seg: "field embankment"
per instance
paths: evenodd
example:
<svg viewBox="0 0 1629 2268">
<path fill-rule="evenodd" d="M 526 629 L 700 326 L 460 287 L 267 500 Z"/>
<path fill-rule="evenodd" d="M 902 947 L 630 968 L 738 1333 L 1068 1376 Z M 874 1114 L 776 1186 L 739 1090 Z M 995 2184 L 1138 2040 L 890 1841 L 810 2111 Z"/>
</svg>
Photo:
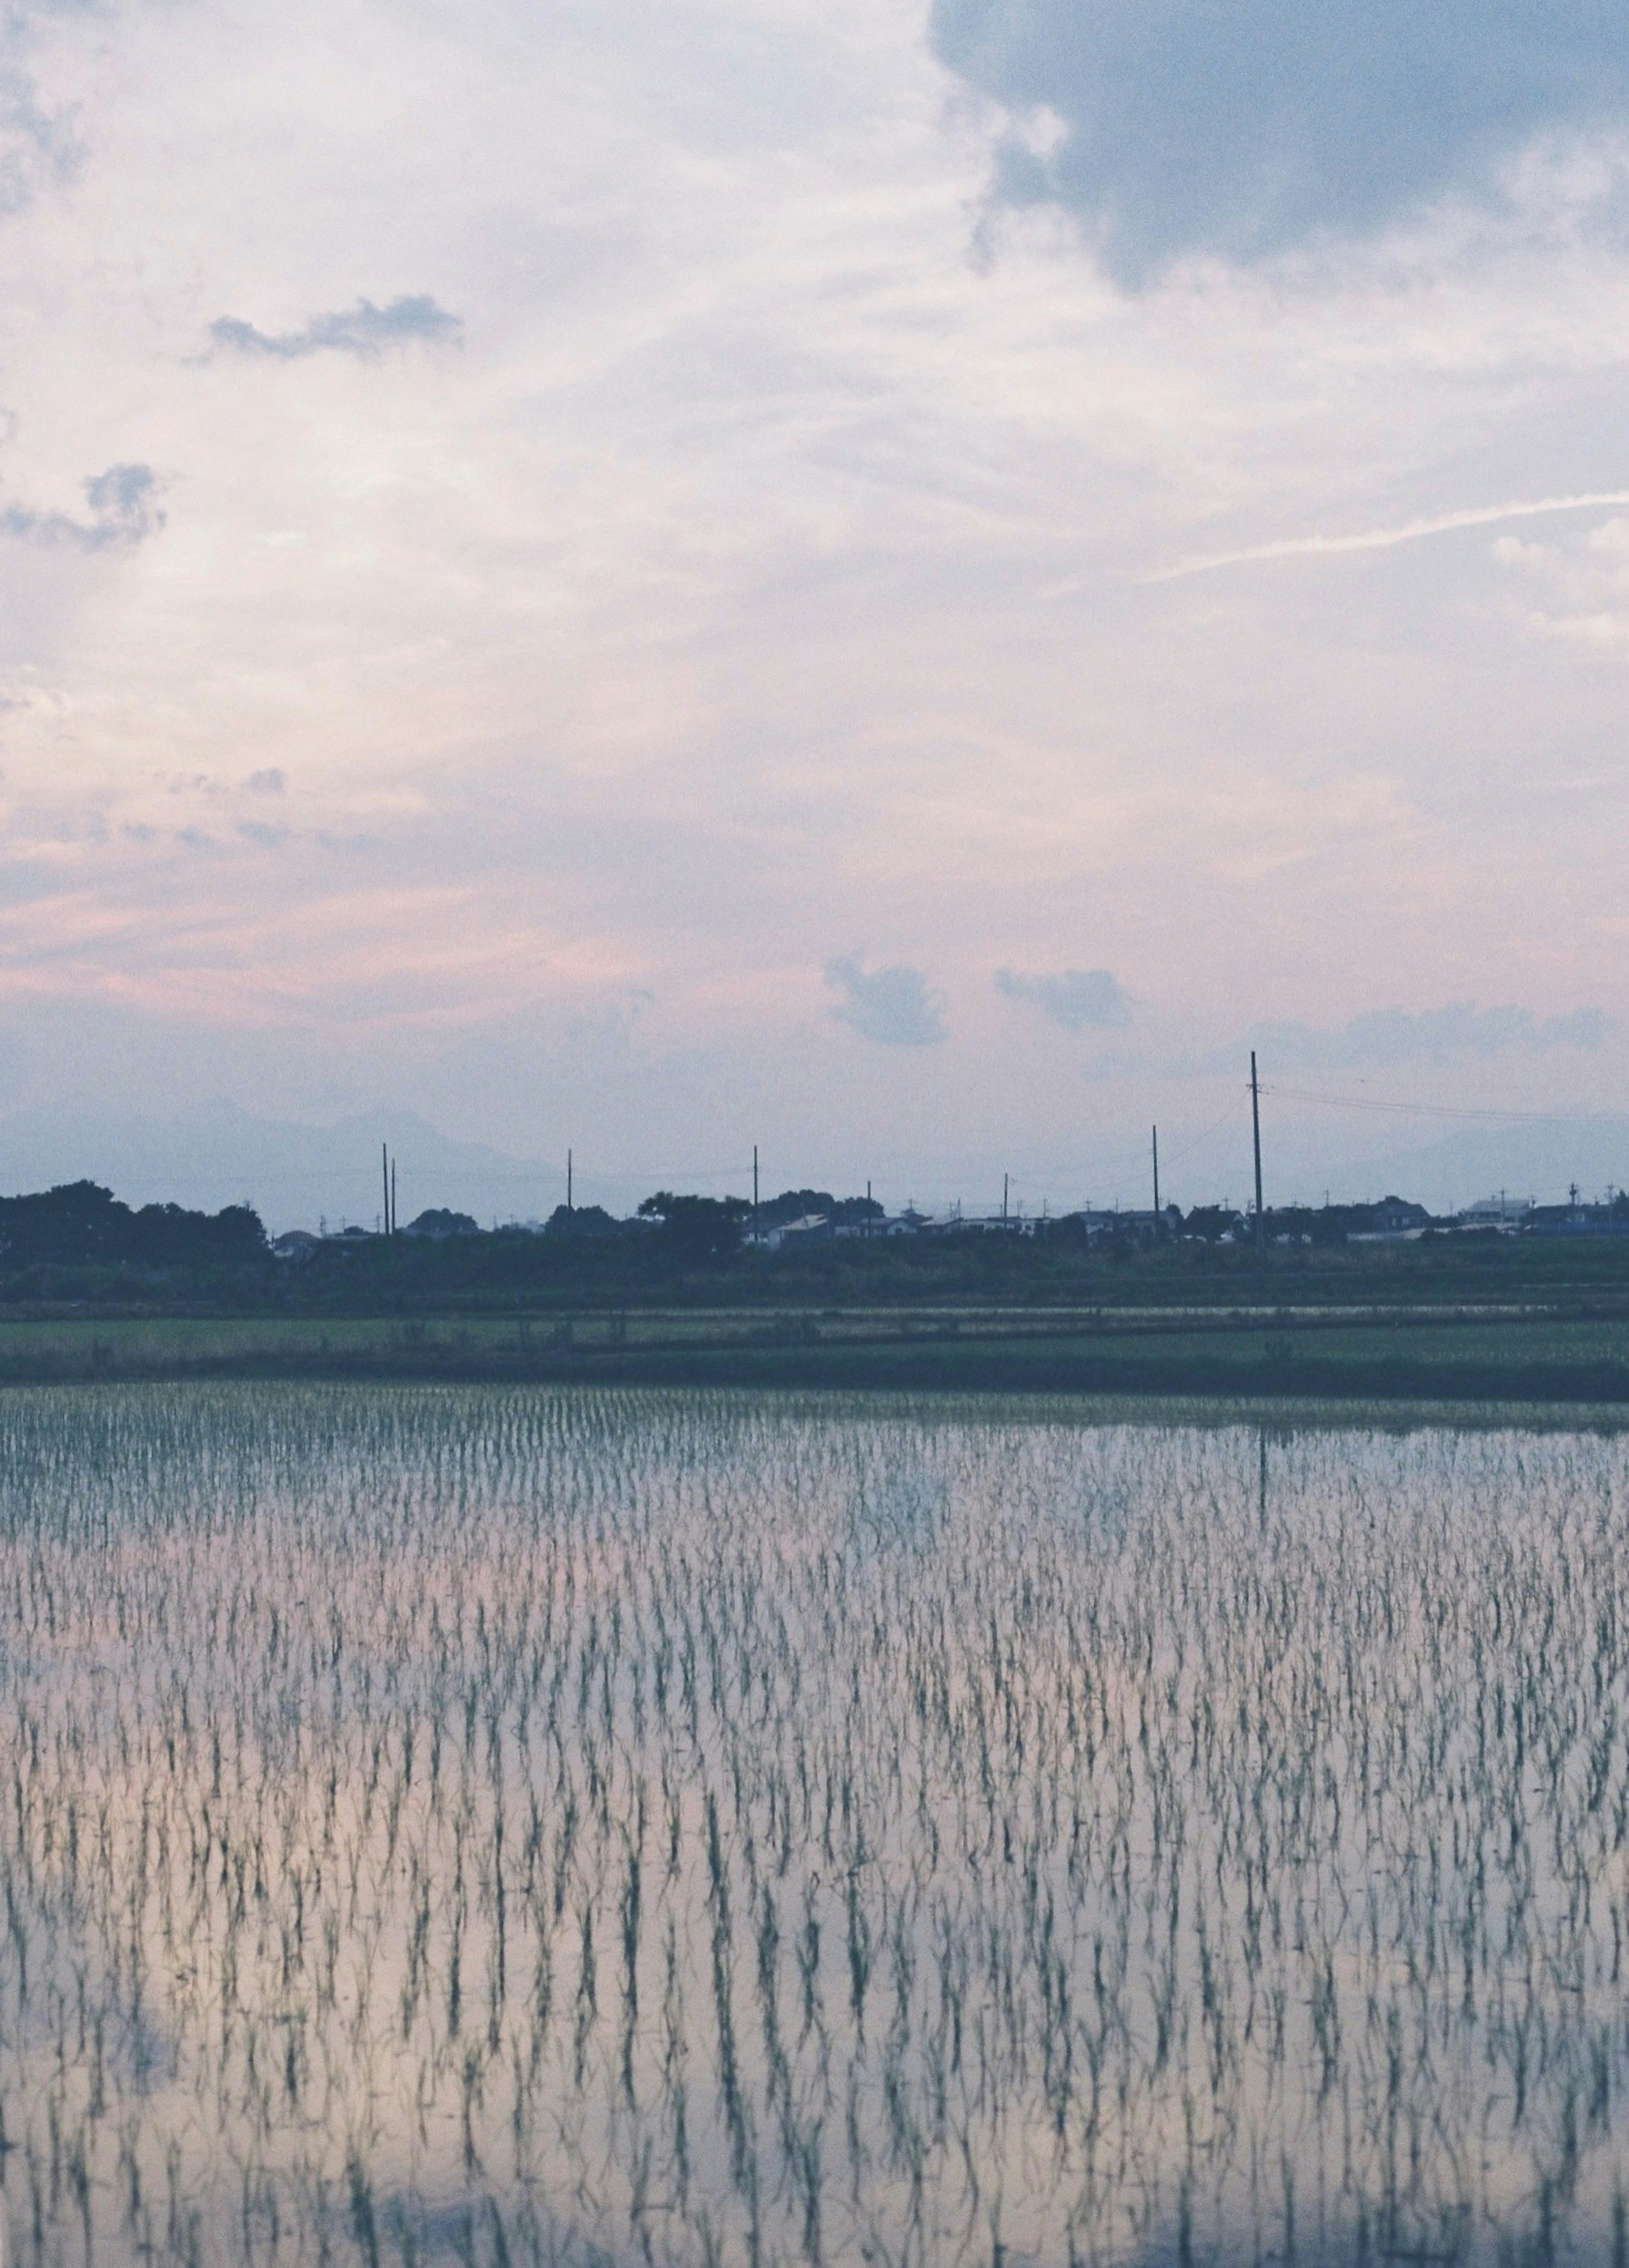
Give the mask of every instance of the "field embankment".
<svg viewBox="0 0 1629 2268">
<path fill-rule="evenodd" d="M 692 1307 L 481 1317 L 41 1317 L 0 1319 L 0 1382 L 230 1376 L 541 1381 L 1281 1399 L 1629 1403 L 1629 1310 L 1580 1313 L 1552 1303 L 1509 1301 L 1436 1305 L 1083 1307 L 1075 1308 Z"/>
</svg>

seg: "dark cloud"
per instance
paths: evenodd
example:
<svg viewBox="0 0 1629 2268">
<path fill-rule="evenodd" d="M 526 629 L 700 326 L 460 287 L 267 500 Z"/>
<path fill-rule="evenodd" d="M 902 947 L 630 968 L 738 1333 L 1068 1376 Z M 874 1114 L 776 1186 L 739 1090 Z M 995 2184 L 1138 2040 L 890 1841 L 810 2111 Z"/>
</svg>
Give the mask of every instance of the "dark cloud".
<svg viewBox="0 0 1629 2268">
<path fill-rule="evenodd" d="M 1065 1030 L 1074 1031 L 1088 1027 L 1109 1028 L 1126 1026 L 1130 1020 L 1130 1003 L 1119 981 L 1106 969 L 1027 973 L 1002 968 L 994 972 L 995 987 L 1008 998 L 1029 1003 Z"/>
<path fill-rule="evenodd" d="M 862 1036 L 881 1045 L 923 1046 L 939 1043 L 946 1035 L 942 1012 L 922 972 L 906 965 L 895 965 L 868 973 L 862 966 L 863 956 L 857 953 L 832 959 L 825 968 L 826 982 L 843 995 L 842 1003 L 833 1012 Z"/>
<path fill-rule="evenodd" d="M 158 502 L 159 484 L 151 467 L 143 464 L 118 464 L 84 482 L 91 517 L 81 520 L 59 512 L 44 512 L 19 504 L 0 505 L 0 534 L 47 547 L 66 545 L 90 552 L 131 549 L 165 524 Z"/>
<path fill-rule="evenodd" d="M 1338 1028 L 1320 1030 L 1295 1021 L 1264 1026 L 1214 1060 L 1214 1067 L 1236 1067 L 1249 1047 L 1258 1049 L 1264 1077 L 1273 1071 L 1370 1070 L 1420 1062 L 1447 1064 L 1511 1052 L 1535 1054 L 1562 1047 L 1593 1049 L 1602 1045 L 1612 1027 L 1601 1010 L 1588 1008 L 1546 1019 L 1514 1005 L 1479 1010 L 1464 1001 L 1420 1012 L 1393 1008 L 1363 1013 Z"/>
<path fill-rule="evenodd" d="M 328 350 L 347 353 L 366 359 L 376 359 L 387 349 L 415 342 L 446 343 L 459 340 L 463 319 L 444 310 L 429 294 L 399 298 L 382 308 L 362 298 L 352 309 L 312 315 L 300 330 L 270 335 L 239 319 L 224 317 L 210 325 L 210 337 L 218 350 L 254 357 L 296 360 Z"/>
<path fill-rule="evenodd" d="M 1488 195 L 1501 163 L 1543 135 L 1621 129 L 1629 120 L 1629 14 L 1617 0 L 933 0 L 930 31 L 939 57 L 973 87 L 1029 118 L 1050 113 L 1051 133 L 1010 135 L 1001 153 L 994 193 L 1008 203 L 1057 202 L 1086 223 L 1112 272 L 1134 283 L 1187 251 L 1250 260 L 1320 236 L 1369 233 L 1451 190 Z"/>
<path fill-rule="evenodd" d="M 286 775 L 280 768 L 270 767 L 256 770 L 249 775 L 246 784 L 250 792 L 259 795 L 280 795 L 285 791 Z"/>
</svg>

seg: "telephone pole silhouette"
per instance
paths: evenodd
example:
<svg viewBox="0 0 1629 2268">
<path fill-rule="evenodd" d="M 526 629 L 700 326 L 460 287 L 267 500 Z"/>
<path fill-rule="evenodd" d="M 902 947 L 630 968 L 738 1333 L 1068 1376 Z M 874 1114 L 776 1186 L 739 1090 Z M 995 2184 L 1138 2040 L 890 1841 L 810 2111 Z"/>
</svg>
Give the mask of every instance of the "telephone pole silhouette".
<svg viewBox="0 0 1629 2268">
<path fill-rule="evenodd" d="M 1256 1238 L 1258 1252 L 1265 1256 L 1266 1243 L 1265 1216 L 1263 1207 L 1262 1172 L 1258 1099 L 1259 1094 L 1256 1051 L 1251 1050 L 1251 1090 L 1252 1110 L 1256 1221 Z"/>
</svg>

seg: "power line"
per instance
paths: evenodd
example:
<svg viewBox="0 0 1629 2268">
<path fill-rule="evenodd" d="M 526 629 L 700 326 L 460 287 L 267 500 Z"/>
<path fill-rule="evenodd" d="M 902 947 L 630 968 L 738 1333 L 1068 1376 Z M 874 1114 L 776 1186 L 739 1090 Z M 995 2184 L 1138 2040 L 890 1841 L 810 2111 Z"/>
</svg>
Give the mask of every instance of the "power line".
<svg viewBox="0 0 1629 2268">
<path fill-rule="evenodd" d="M 1239 1115 L 1248 1096 L 1248 1088 L 1234 1100 L 1214 1123 L 1174 1154 L 1168 1152 L 1166 1160 L 1167 1174 L 1173 1165 L 1180 1164 L 1212 1138 L 1227 1123 Z"/>
<path fill-rule="evenodd" d="M 1527 1110 L 1444 1106 L 1337 1095 L 1273 1085 L 1264 1085 L 1260 1092 L 1275 1097 L 1361 1111 L 1457 1120 L 1501 1123 L 1528 1123 L 1574 1126 L 1616 1123 L 1606 1114 L 1556 1113 Z"/>
</svg>

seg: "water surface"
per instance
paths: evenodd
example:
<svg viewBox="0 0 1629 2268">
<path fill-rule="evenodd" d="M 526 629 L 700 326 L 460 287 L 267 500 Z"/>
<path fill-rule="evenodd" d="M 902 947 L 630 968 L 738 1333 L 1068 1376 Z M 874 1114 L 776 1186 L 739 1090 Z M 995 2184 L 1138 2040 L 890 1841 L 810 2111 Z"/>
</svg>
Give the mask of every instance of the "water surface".
<svg viewBox="0 0 1629 2268">
<path fill-rule="evenodd" d="M 1589 1433 L 1109 1425 L 1030 1410 L 590 1391 L 252 1388 L 30 1390 L 0 1399 L 0 1674 L 7 1731 L 0 1800 L 0 2200 L 11 2260 L 892 2263 L 1624 2259 L 1629 2133 L 1629 1446 Z"/>
</svg>

